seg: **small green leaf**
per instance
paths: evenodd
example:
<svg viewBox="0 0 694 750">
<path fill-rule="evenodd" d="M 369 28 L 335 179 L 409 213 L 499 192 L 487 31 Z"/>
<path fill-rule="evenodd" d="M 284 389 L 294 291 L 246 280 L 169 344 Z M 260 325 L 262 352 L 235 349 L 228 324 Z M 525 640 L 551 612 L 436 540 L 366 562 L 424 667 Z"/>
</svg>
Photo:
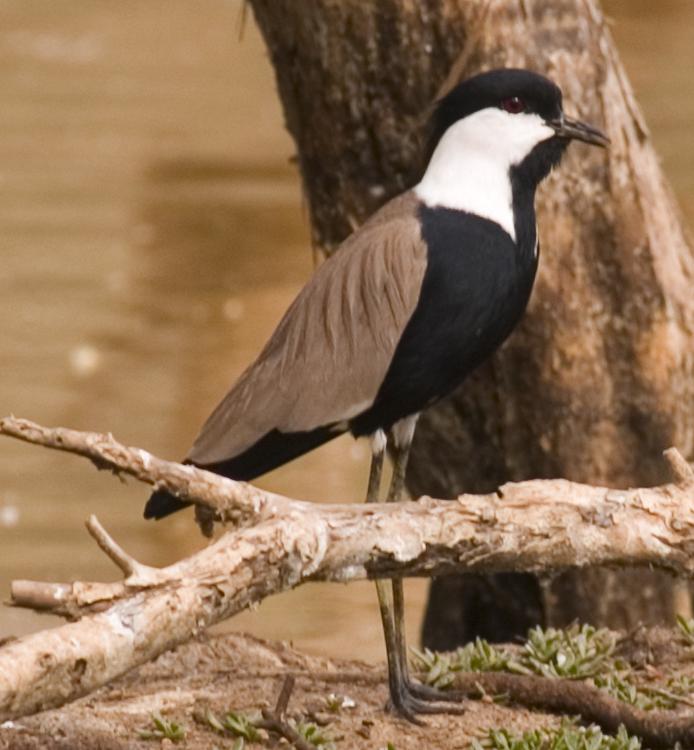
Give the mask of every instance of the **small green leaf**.
<svg viewBox="0 0 694 750">
<path fill-rule="evenodd" d="M 209 710 L 206 711 L 205 718 L 210 727 L 215 731 L 221 734 L 225 733 L 225 727 L 213 713 Z"/>
<path fill-rule="evenodd" d="M 616 644 L 616 636 L 607 629 L 598 629 L 589 625 L 575 626 L 562 630 L 552 628 L 544 629 L 537 627 L 530 630 L 524 648 L 521 663 L 537 674 L 548 677 L 560 677 L 570 679 L 584 679 L 613 668 L 614 664 L 612 657 Z"/>
<path fill-rule="evenodd" d="M 153 713 L 151 717 L 154 728 L 153 730 L 143 729 L 138 732 L 139 737 L 146 740 L 153 739 L 161 740 L 162 739 L 168 739 L 175 743 L 185 739 L 185 727 L 181 724 L 166 719 L 157 713 Z"/>
<path fill-rule="evenodd" d="M 252 717 L 245 714 L 229 711 L 222 722 L 223 728 L 235 736 L 240 737 L 250 742 L 256 742 L 262 739 L 261 735 L 255 724 L 257 717 Z"/>
<path fill-rule="evenodd" d="M 603 734 L 599 728 L 593 725 L 588 727 L 578 726 L 573 721 L 565 720 L 559 729 L 545 730 L 546 729 L 528 731 L 519 736 L 505 729 L 495 729 L 489 730 L 487 737 L 481 740 L 471 740 L 471 750 L 640 750 L 641 744 L 638 738 L 629 736 L 622 725 L 615 736 Z"/>
<path fill-rule="evenodd" d="M 308 742 L 321 750 L 336 750 L 335 739 L 330 733 L 322 729 L 316 724 L 311 722 L 297 721 L 290 719 L 289 722 L 301 737 Z"/>
<path fill-rule="evenodd" d="M 678 614 L 676 617 L 678 627 L 685 639 L 690 644 L 694 644 L 694 619 L 689 619 Z"/>
</svg>

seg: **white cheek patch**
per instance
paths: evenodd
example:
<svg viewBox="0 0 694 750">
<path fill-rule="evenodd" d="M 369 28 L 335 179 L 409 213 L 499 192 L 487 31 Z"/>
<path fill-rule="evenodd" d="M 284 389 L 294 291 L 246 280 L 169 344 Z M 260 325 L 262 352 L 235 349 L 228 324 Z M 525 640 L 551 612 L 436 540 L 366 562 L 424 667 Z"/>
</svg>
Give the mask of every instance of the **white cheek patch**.
<svg viewBox="0 0 694 750">
<path fill-rule="evenodd" d="M 516 241 L 510 178 L 511 167 L 522 162 L 537 144 L 552 137 L 555 133 L 538 114 L 511 114 L 497 108 L 486 108 L 454 123 L 443 135 L 436 148 L 422 180 L 415 188 L 416 195 L 427 205 L 461 210 L 481 216 L 497 223 Z"/>
</svg>

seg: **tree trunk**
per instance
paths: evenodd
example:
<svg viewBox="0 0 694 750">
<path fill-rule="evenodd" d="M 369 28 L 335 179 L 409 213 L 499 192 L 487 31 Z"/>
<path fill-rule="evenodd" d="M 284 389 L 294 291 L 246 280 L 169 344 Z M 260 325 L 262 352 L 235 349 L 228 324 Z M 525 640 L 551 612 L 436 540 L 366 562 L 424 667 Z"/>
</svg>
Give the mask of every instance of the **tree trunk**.
<svg viewBox="0 0 694 750">
<path fill-rule="evenodd" d="M 416 435 L 407 483 L 414 495 L 452 496 L 463 491 L 485 492 L 508 480 L 558 476 L 616 486 L 662 482 L 661 451 L 673 443 L 692 456 L 694 302 L 690 292 L 694 267 L 675 205 L 596 0 L 305 0 L 250 0 L 274 63 L 288 128 L 295 141 L 316 244 L 330 250 L 384 201 L 415 183 L 421 171 L 420 146 L 425 113 L 440 91 L 486 67 L 517 66 L 542 71 L 562 85 L 566 111 L 605 128 L 613 143 L 606 153 L 573 145 L 562 166 L 541 189 L 538 202 L 542 254 L 538 278 L 527 315 L 508 343 L 453 396 L 422 415 Z M 568 572 L 551 580 L 509 575 L 435 581 L 424 628 L 424 644 L 449 647 L 479 635 L 508 640 L 534 623 L 563 624 L 576 618 L 619 628 L 671 619 L 676 605 L 675 587 L 663 573 L 597 570 Z"/>
</svg>

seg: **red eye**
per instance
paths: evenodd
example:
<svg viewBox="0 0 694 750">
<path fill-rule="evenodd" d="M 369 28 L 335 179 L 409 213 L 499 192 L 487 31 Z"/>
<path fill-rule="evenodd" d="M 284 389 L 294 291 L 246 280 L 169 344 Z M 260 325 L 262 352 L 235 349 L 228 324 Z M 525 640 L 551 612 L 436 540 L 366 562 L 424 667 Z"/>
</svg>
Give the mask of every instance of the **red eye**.
<svg viewBox="0 0 694 750">
<path fill-rule="evenodd" d="M 526 111 L 526 105 L 524 100 L 516 96 L 512 96 L 501 101 L 500 107 L 504 110 L 512 114 L 516 114 Z"/>
</svg>

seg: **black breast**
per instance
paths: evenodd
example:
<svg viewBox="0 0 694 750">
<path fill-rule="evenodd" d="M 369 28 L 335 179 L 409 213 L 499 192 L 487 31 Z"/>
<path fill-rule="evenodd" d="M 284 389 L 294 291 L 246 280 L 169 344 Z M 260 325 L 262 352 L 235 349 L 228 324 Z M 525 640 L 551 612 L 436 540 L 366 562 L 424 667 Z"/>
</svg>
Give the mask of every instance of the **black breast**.
<svg viewBox="0 0 694 750">
<path fill-rule="evenodd" d="M 536 271 L 534 216 L 531 231 L 524 233 L 520 246 L 496 223 L 461 211 L 423 206 L 419 209 L 423 236 L 428 248 L 427 267 L 418 304 L 399 342 L 392 362 L 372 407 L 351 421 L 351 431 L 356 435 L 369 434 L 379 428 L 387 429 L 397 420 L 419 411 L 448 394 L 461 383 L 470 372 L 492 354 L 511 332 L 521 318 L 529 298 Z"/>
</svg>

